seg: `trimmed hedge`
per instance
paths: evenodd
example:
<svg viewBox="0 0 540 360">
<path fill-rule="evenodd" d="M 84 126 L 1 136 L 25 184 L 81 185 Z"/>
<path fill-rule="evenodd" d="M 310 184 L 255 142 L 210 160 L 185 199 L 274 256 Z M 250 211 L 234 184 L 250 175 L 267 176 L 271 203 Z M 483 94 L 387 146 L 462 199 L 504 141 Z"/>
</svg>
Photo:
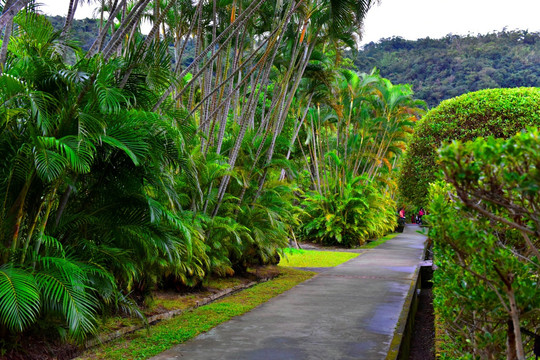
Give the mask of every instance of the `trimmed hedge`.
<svg viewBox="0 0 540 360">
<path fill-rule="evenodd" d="M 540 126 L 540 88 L 514 88 L 512 89 L 489 89 L 470 93 L 444 101 L 437 107 L 429 111 L 418 124 L 408 150 L 403 160 L 398 180 L 401 198 L 407 203 L 417 206 L 427 206 L 429 183 L 435 180 L 435 174 L 439 169 L 437 162 L 437 150 L 443 143 L 447 143 L 453 140 L 473 140 L 478 137 L 486 137 L 490 135 L 501 138 L 507 138 L 515 134 L 529 125 Z"/>
</svg>

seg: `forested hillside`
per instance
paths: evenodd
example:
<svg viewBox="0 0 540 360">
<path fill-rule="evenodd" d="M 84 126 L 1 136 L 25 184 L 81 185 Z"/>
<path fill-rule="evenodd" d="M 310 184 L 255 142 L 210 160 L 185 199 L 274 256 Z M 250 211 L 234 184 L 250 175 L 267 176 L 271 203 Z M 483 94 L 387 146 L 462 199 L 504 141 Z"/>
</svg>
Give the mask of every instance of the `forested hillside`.
<svg viewBox="0 0 540 360">
<path fill-rule="evenodd" d="M 367 71 L 376 66 L 383 76 L 395 83 L 410 83 L 417 97 L 426 101 L 430 107 L 435 106 L 441 101 L 462 94 L 487 88 L 533 86 L 540 86 L 540 34 L 523 31 L 503 31 L 484 35 L 462 37 L 464 36 L 449 35 L 442 39 L 422 39 L 412 41 L 397 37 L 383 40 L 377 43 L 368 43 L 359 53 L 355 61 L 360 71 Z"/>
<path fill-rule="evenodd" d="M 79 20 L 74 20 L 72 26 L 70 34 L 72 37 L 83 50 L 87 51 L 90 47 L 94 41 L 99 30 L 99 26 L 100 22 L 99 19 L 94 19 L 87 18 Z M 60 31 L 64 25 L 65 21 L 65 17 L 59 16 L 53 16 L 48 18 L 55 30 Z"/>
</svg>

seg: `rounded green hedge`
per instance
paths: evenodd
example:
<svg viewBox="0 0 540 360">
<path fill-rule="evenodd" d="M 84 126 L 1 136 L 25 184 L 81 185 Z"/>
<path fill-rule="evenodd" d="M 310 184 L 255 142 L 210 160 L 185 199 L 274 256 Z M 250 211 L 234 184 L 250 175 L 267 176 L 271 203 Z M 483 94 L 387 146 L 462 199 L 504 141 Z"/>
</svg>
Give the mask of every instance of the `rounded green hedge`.
<svg viewBox="0 0 540 360">
<path fill-rule="evenodd" d="M 522 130 L 528 125 L 540 126 L 540 88 L 515 88 L 511 89 L 491 89 L 474 92 L 441 102 L 439 106 L 429 111 L 417 124 L 414 135 L 402 163 L 398 181 L 401 199 L 411 205 L 426 206 L 429 184 L 435 179 L 435 175 L 439 169 L 437 165 L 437 150 L 444 142 L 448 143 L 454 140 L 472 140 L 478 137 L 486 137 L 490 135 L 497 137 L 507 138 Z"/>
</svg>

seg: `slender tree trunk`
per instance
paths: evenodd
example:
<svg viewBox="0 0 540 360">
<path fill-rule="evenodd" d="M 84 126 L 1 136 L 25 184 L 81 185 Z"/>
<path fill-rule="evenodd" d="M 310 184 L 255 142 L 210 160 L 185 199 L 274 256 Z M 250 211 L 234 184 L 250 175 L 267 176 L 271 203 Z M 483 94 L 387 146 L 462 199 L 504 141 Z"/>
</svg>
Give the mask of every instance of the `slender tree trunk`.
<svg viewBox="0 0 540 360">
<path fill-rule="evenodd" d="M 8 46 L 11 36 L 13 28 L 13 19 L 10 19 L 6 25 L 4 35 L 2 46 L 0 49 L 0 74 L 2 74 L 4 70 L 6 64 L 7 58 L 7 54 Z"/>
<path fill-rule="evenodd" d="M 521 334 L 519 316 L 519 310 L 516 303 L 514 291 L 512 287 L 507 288 L 507 295 L 509 302 L 511 319 L 513 327 L 514 338 L 515 348 L 514 346 L 515 351 L 515 355 L 517 360 L 526 360 L 525 356 Z"/>
<path fill-rule="evenodd" d="M 71 28 L 75 13 L 78 6 L 78 4 L 79 0 L 70 0 L 69 6 L 68 7 L 68 11 L 62 31 L 61 35 L 62 37 L 66 35 L 67 33 Z"/>
<path fill-rule="evenodd" d="M 45 201 L 41 201 L 37 211 L 31 224 L 29 228 L 22 255 L 21 254 L 21 259 L 20 264 L 23 265 L 25 260 L 29 245 L 33 236 L 36 226 L 40 218 L 41 212 Z"/>
<path fill-rule="evenodd" d="M 25 7 L 32 0 L 17 0 L 12 3 L 12 4 L 8 9 L 6 5 L 4 12 L 0 16 L 0 29 L 3 29 L 8 23 L 13 21 L 13 19 L 21 9 Z"/>
<path fill-rule="evenodd" d="M 127 0 L 120 0 L 122 1 L 119 5 L 117 0 L 116 0 L 110 10 L 110 14 L 106 24 L 100 31 L 100 32 L 94 41 L 87 53 L 86 56 L 88 58 L 95 54 L 96 51 L 101 51 L 106 36 L 109 30 L 114 24 L 114 20 L 122 8 L 126 1 Z"/>
<path fill-rule="evenodd" d="M 311 105 L 313 94 L 310 94 L 309 98 L 308 100 L 303 114 L 297 125 L 295 126 L 295 130 L 291 139 L 286 157 L 287 160 L 289 160 L 292 151 L 292 147 L 293 147 L 300 130 L 306 118 Z M 286 174 L 285 169 L 282 169 L 281 172 L 280 176 L 279 181 L 283 181 L 285 178 Z"/>
<path fill-rule="evenodd" d="M 154 10 L 153 8 L 154 14 L 153 13 L 154 23 L 154 27 L 157 23 L 158 24 L 157 29 L 151 34 L 153 35 L 148 34 L 148 38 L 154 37 L 154 39 L 157 44 L 160 40 L 159 31 L 159 25 L 161 21 L 162 15 L 160 15 L 160 1 L 158 0 L 154 0 Z M 174 2 L 173 1 L 169 1 L 169 5 L 170 5 Z M 162 14 L 164 14 L 169 9 L 165 10 L 164 10 Z M 170 8 L 169 6 L 166 7 Z"/>
<path fill-rule="evenodd" d="M 54 188 L 51 194 L 49 195 L 48 200 L 47 207 L 44 216 L 43 216 L 39 231 L 39 236 L 36 242 L 34 252 L 34 256 L 38 256 L 42 241 L 45 231 L 49 216 L 52 209 L 52 207 L 54 203 L 54 198 L 56 194 L 58 186 L 58 183 Z M 36 259 L 34 258 L 33 266 L 35 267 L 36 263 Z"/>
<path fill-rule="evenodd" d="M 13 17 L 8 20 L 6 24 L 5 29 L 2 45 L 0 49 L 0 74 L 2 74 L 4 70 L 7 58 L 7 51 L 13 28 Z M 9 9 L 13 4 L 13 0 L 7 0 L 5 4 L 4 9 Z M 0 34 L 2 28 L 0 26 Z"/>
<path fill-rule="evenodd" d="M 217 138 L 216 153 L 220 154 L 227 123 L 231 100 L 231 96 L 233 92 L 234 86 L 234 82 L 232 79 L 229 83 L 228 88 L 226 95 L 225 106 L 222 113 Z M 239 53 L 238 54 L 239 38 L 239 34 L 237 34 L 236 38 L 234 54 L 231 71 L 234 72 L 238 63 Z M 227 66 L 225 70 L 223 82 L 224 80 L 225 82 L 228 76 L 229 68 L 228 69 L 229 63 L 228 59 L 230 48 L 227 52 Z M 216 107 L 219 108 L 219 106 Z"/>
</svg>

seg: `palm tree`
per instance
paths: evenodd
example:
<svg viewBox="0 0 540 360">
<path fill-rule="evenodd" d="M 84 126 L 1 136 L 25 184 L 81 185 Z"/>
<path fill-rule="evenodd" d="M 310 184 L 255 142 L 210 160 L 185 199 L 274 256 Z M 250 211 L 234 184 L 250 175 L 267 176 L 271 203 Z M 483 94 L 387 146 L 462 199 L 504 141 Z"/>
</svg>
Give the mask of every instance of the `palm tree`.
<svg viewBox="0 0 540 360">
<path fill-rule="evenodd" d="M 19 332 L 31 325 L 41 316 L 53 312 L 65 318 L 71 337 L 79 340 L 95 330 L 95 318 L 100 305 L 131 305 L 125 294 L 134 289 L 140 292 L 147 291 L 163 274 L 170 272 L 182 277 L 189 273 L 202 275 L 206 272 L 205 264 L 191 263 L 192 253 L 187 244 L 202 240 L 191 236 L 197 231 L 187 226 L 179 209 L 173 174 L 189 170 L 180 168 L 183 151 L 181 147 L 182 134 L 170 125 L 172 119 L 149 112 L 157 96 L 148 91 L 132 92 L 146 84 L 131 77 L 124 90 L 119 88 L 116 75 L 122 71 L 121 62 L 104 62 L 98 58 L 80 61 L 73 68 L 64 64 L 62 54 L 57 52 L 59 44 L 51 25 L 46 19 L 30 13 L 18 20 L 21 48 L 13 48 L 14 53 L 25 55 L 16 57 L 1 77 L 0 97 L 6 110 L 2 113 L 0 149 L 5 159 L 0 168 L 3 178 L 0 188 L 2 203 L 0 220 L 2 252 L 0 267 L 0 324 L 4 329 Z M 157 84 L 164 76 L 156 73 L 152 83 Z M 152 49 L 158 62 L 161 49 Z M 166 88 L 166 83 L 156 88 Z"/>
</svg>

